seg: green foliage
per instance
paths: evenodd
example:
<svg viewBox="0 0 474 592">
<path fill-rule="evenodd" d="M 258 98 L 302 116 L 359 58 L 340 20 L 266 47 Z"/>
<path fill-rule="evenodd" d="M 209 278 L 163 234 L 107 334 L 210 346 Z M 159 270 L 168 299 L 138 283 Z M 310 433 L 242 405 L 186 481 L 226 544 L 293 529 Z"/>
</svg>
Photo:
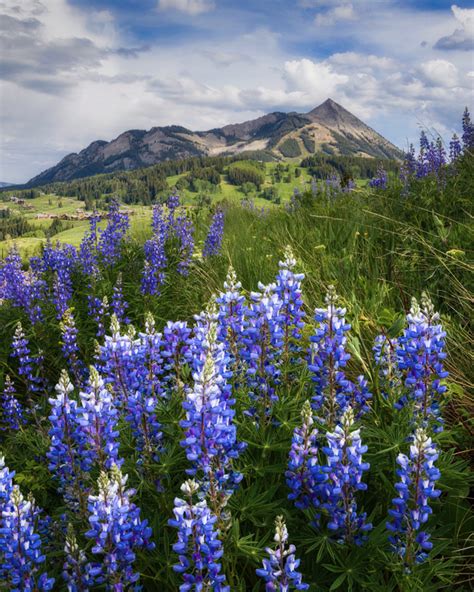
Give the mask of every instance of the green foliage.
<svg viewBox="0 0 474 592">
<path fill-rule="evenodd" d="M 229 166 L 227 170 L 227 177 L 230 183 L 236 185 L 242 185 L 249 182 L 254 184 L 258 189 L 265 182 L 265 173 L 257 164 L 250 161 L 240 161 Z"/>
<path fill-rule="evenodd" d="M 281 145 L 280 143 L 279 149 L 283 156 L 289 158 L 293 158 L 301 156 L 301 150 L 299 144 L 297 140 L 293 138 L 287 138 Z"/>
</svg>

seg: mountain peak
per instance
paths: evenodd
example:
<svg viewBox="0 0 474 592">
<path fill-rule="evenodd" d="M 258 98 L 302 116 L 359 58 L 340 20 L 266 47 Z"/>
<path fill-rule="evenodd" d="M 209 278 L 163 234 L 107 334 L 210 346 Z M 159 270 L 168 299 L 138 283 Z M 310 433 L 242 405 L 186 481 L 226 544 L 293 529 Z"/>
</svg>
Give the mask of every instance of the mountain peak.
<svg viewBox="0 0 474 592">
<path fill-rule="evenodd" d="M 334 154 L 347 154 L 378 158 L 399 158 L 401 154 L 397 148 L 332 99 L 328 99 L 308 113 L 284 112 L 269 113 L 253 120 L 204 131 L 192 131 L 178 125 L 154 127 L 150 130 L 128 130 L 109 142 L 96 141 L 78 153 L 70 154 L 55 166 L 43 172 L 28 182 L 29 187 L 57 181 L 65 181 L 92 175 L 145 167 L 170 159 L 179 159 L 196 156 L 243 153 L 247 151 L 263 151 L 276 160 L 301 158 L 319 151 Z"/>
</svg>

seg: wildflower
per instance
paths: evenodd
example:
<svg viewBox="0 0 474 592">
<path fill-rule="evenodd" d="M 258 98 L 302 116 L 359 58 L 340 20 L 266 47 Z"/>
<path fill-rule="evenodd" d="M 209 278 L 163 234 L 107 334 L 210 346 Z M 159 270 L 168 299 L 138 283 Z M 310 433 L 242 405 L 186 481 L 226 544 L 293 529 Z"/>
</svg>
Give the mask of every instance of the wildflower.
<svg viewBox="0 0 474 592">
<path fill-rule="evenodd" d="M 462 137 L 463 147 L 465 151 L 474 147 L 474 124 L 471 122 L 470 115 L 468 108 L 466 107 L 463 114 L 462 123 L 462 128 L 463 132 Z"/>
<path fill-rule="evenodd" d="M 179 563 L 173 566 L 174 571 L 182 575 L 184 582 L 179 588 L 180 592 L 186 592 L 193 589 L 198 590 L 211 589 L 216 592 L 230 592 L 230 588 L 226 583 L 225 575 L 221 573 L 221 565 L 219 561 L 223 554 L 222 544 L 218 537 L 219 531 L 215 529 L 217 517 L 211 513 L 205 500 L 195 503 L 193 501 L 193 497 L 199 490 L 199 485 L 193 480 L 188 480 L 180 487 L 187 499 L 175 498 L 173 511 L 174 519 L 169 519 L 169 525 L 178 530 L 178 542 L 173 545 L 173 549 L 178 555 Z"/>
<path fill-rule="evenodd" d="M 86 533 L 86 537 L 93 540 L 92 554 L 101 556 L 101 562 L 92 564 L 88 569 L 88 575 L 97 584 L 105 583 L 108 590 L 124 590 L 131 586 L 136 585 L 139 579 L 139 574 L 133 570 L 133 564 L 136 556 L 134 551 L 141 549 L 153 550 L 154 545 L 150 540 L 152 532 L 146 521 L 140 518 L 140 509 L 130 500 L 136 492 L 132 489 L 127 489 L 126 485 L 128 476 L 123 476 L 117 465 L 112 464 L 110 474 L 101 472 L 98 482 L 98 494 L 89 496 L 89 518 L 90 528 Z"/>
<path fill-rule="evenodd" d="M 3 581 L 12 592 L 29 591 L 37 590 L 42 592 L 52 590 L 54 583 L 54 579 L 48 577 L 47 573 L 39 573 L 41 566 L 45 561 L 45 557 L 42 553 L 40 536 L 35 532 L 34 521 L 34 514 L 31 500 L 25 500 L 18 487 L 14 485 L 7 502 L 3 505 L 0 535 L 0 559 L 3 576 Z"/>
<path fill-rule="evenodd" d="M 263 568 L 257 569 L 256 573 L 266 581 L 266 591 L 272 591 L 287 592 L 291 590 L 307 590 L 310 586 L 302 582 L 302 574 L 297 571 L 301 560 L 295 558 L 295 553 L 296 549 L 294 545 L 287 546 L 288 540 L 288 534 L 286 526 L 282 516 L 278 516 L 275 522 L 275 533 L 274 540 L 276 543 L 276 550 L 269 548 L 265 548 L 269 558 L 263 559 Z"/>
<path fill-rule="evenodd" d="M 61 345 L 63 354 L 68 366 L 78 385 L 81 385 L 85 374 L 85 369 L 83 364 L 79 357 L 79 349 L 77 339 L 78 331 L 75 324 L 73 309 L 67 309 L 64 313 L 60 326 L 62 337 Z"/>
<path fill-rule="evenodd" d="M 398 409 L 410 402 L 414 404 L 415 421 L 422 426 L 432 425 L 435 432 L 442 430 L 442 419 L 440 415 L 440 399 L 447 387 L 441 384 L 441 380 L 448 376 L 448 372 L 444 370 L 443 361 L 446 357 L 444 349 L 446 335 L 440 323 L 439 314 L 435 312 L 431 300 L 423 292 L 420 306 L 414 298 L 412 302 L 412 306 L 407 316 L 408 326 L 400 339 L 398 353 L 400 358 L 399 366 L 406 374 L 405 384 L 406 392 L 395 405 Z"/>
<path fill-rule="evenodd" d="M 91 366 L 89 379 L 86 391 L 80 393 L 81 405 L 78 410 L 78 423 L 87 446 L 85 454 L 89 462 L 97 461 L 101 469 L 110 468 L 114 463 L 119 465 L 123 462 L 118 456 L 119 447 L 117 426 L 118 420 L 118 412 L 111 393 L 106 387 L 103 380 L 95 368 Z"/>
<path fill-rule="evenodd" d="M 243 342 L 243 333 L 245 322 L 246 302 L 241 290 L 242 286 L 238 280 L 234 269 L 230 265 L 224 284 L 225 292 L 221 292 L 215 300 L 219 308 L 218 313 L 218 339 L 223 342 L 230 355 L 229 365 L 235 371 L 240 370 Z"/>
<path fill-rule="evenodd" d="M 89 576 L 90 565 L 87 564 L 87 559 L 84 551 L 79 548 L 72 525 L 68 525 L 64 550 L 66 558 L 63 567 L 62 575 L 67 585 L 68 592 L 88 592 L 89 588 L 93 585 L 93 579 Z"/>
<path fill-rule="evenodd" d="M 306 401 L 303 406 L 301 414 L 302 418 L 302 425 L 294 429 L 288 463 L 288 468 L 285 474 L 287 484 L 291 491 L 287 498 L 293 500 L 296 507 L 300 509 L 306 509 L 313 504 L 318 505 L 318 494 L 319 484 L 325 481 L 326 476 L 318 462 L 318 431 L 314 426 L 310 401 Z"/>
<path fill-rule="evenodd" d="M 111 302 L 111 307 L 118 320 L 119 324 L 130 324 L 130 319 L 126 315 L 126 310 L 129 306 L 127 302 L 124 300 L 123 291 L 123 284 L 122 275 L 120 272 L 113 290 L 113 294 Z"/>
<path fill-rule="evenodd" d="M 222 246 L 224 227 L 224 219 L 225 215 L 223 209 L 218 209 L 214 215 L 205 242 L 202 256 L 207 257 L 219 254 Z"/>
<path fill-rule="evenodd" d="M 327 457 L 327 466 L 328 478 L 324 485 L 325 493 L 325 499 L 322 505 L 328 513 L 328 528 L 333 534 L 337 542 L 362 544 L 366 538 L 365 533 L 372 529 L 372 525 L 366 522 L 366 513 L 357 513 L 356 492 L 367 490 L 367 485 L 362 482 L 362 474 L 369 469 L 370 465 L 362 461 L 362 456 L 367 450 L 367 446 L 362 445 L 359 429 L 353 431 L 354 417 L 353 411 L 348 407 L 341 418 L 341 424 L 336 426 L 333 432 L 328 432 L 326 436 L 328 445 L 322 449 Z"/>
<path fill-rule="evenodd" d="M 3 390 L 0 401 L 0 407 L 2 411 L 2 414 L 0 422 L 0 430 L 4 431 L 9 430 L 19 430 L 21 426 L 26 423 L 25 413 L 23 407 L 17 398 L 15 388 L 9 376 L 7 374 L 5 377 Z"/>
<path fill-rule="evenodd" d="M 415 563 L 420 563 L 424 561 L 432 547 L 428 534 L 420 529 L 426 523 L 432 511 L 428 501 L 438 497 L 441 492 L 435 489 L 435 483 L 440 477 L 439 470 L 433 465 L 439 456 L 435 446 L 423 428 L 417 428 L 413 437 L 413 442 L 410 447 L 410 455 L 399 454 L 397 458 L 399 482 L 395 487 L 399 496 L 393 499 L 393 507 L 389 512 L 391 519 L 386 525 L 391 534 L 389 538 L 393 549 L 403 560 L 408 569 Z"/>
<path fill-rule="evenodd" d="M 120 203 L 114 198 L 110 204 L 107 219 L 107 226 L 100 234 L 97 244 L 97 251 L 101 257 L 103 264 L 107 266 L 111 266 L 117 262 L 120 258 L 120 251 L 123 239 L 129 228 L 129 220 L 128 215 L 120 212 Z"/>
<path fill-rule="evenodd" d="M 376 188 L 384 190 L 388 187 L 387 186 L 388 179 L 387 172 L 380 165 L 377 170 L 377 175 L 369 181 L 369 186 L 372 188 Z"/>
<path fill-rule="evenodd" d="M 12 351 L 11 356 L 18 359 L 18 374 L 24 379 L 28 395 L 34 395 L 40 392 L 44 387 L 40 372 L 43 359 L 42 354 L 32 355 L 31 353 L 30 344 L 23 330 L 22 323 L 18 322 L 16 328 L 12 344 Z"/>
<path fill-rule="evenodd" d="M 376 337 L 373 349 L 374 357 L 377 366 L 379 381 L 381 392 L 384 397 L 393 399 L 394 394 L 397 395 L 402 387 L 402 374 L 399 365 L 400 359 L 397 352 L 399 344 L 397 338 L 390 338 L 385 334 L 381 334 Z"/>
</svg>

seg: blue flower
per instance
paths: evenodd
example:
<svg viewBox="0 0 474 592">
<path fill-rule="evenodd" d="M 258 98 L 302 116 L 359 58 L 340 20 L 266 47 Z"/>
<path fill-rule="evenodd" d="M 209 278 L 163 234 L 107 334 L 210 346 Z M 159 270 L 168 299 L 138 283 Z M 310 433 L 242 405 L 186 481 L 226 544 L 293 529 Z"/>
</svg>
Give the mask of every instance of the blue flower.
<svg viewBox="0 0 474 592">
<path fill-rule="evenodd" d="M 173 566 L 174 571 L 182 575 L 184 583 L 180 585 L 179 592 L 189 592 L 193 590 L 212 590 L 216 592 L 230 592 L 230 588 L 226 583 L 225 575 L 221 573 L 221 565 L 219 561 L 223 554 L 222 544 L 218 537 L 220 532 L 215 528 L 217 517 L 211 513 L 206 501 L 193 502 L 193 495 L 199 491 L 199 486 L 194 480 L 188 480 L 182 485 L 181 490 L 188 499 L 174 498 L 174 519 L 169 519 L 169 525 L 178 530 L 178 542 L 173 545 L 173 549 L 178 555 L 179 563 Z"/>
<path fill-rule="evenodd" d="M 428 534 L 420 529 L 426 523 L 432 511 L 428 501 L 438 497 L 441 492 L 435 489 L 435 483 L 440 477 L 440 473 L 434 464 L 438 457 L 436 447 L 423 428 L 418 428 L 413 437 L 413 442 L 410 447 L 410 455 L 399 454 L 397 458 L 399 481 L 395 487 L 399 495 L 392 500 L 394 506 L 389 512 L 391 519 L 386 525 L 390 533 L 389 539 L 393 549 L 403 560 L 408 569 L 415 563 L 421 563 L 426 559 L 429 551 L 432 547 Z"/>
<path fill-rule="evenodd" d="M 307 590 L 310 586 L 302 582 L 302 574 L 297 571 L 301 560 L 295 558 L 295 553 L 296 549 L 294 545 L 287 546 L 288 540 L 288 534 L 286 526 L 282 516 L 278 516 L 275 523 L 276 526 L 274 540 L 276 543 L 276 549 L 266 548 L 266 551 L 269 557 L 264 559 L 262 568 L 256 570 L 257 575 L 265 580 L 266 584 L 265 591 L 272 592 L 288 592 L 291 590 Z"/>
<path fill-rule="evenodd" d="M 153 532 L 145 520 L 140 519 L 140 509 L 130 500 L 136 492 L 132 489 L 126 489 L 127 476 L 123 476 L 118 466 L 112 463 L 110 475 L 102 471 L 98 481 L 98 494 L 89 496 L 88 504 L 90 529 L 86 532 L 85 536 L 93 541 L 92 553 L 101 557 L 101 562 L 89 564 L 87 569 L 89 578 L 97 584 L 105 584 L 107 590 L 113 591 L 129 589 L 138 590 L 139 573 L 133 570 L 136 550 L 141 549 L 153 550 L 155 544 L 150 541 Z"/>
<path fill-rule="evenodd" d="M 1 414 L 0 423 L 0 430 L 3 431 L 13 430 L 15 431 L 20 429 L 20 427 L 26 423 L 26 417 L 22 404 L 17 400 L 15 388 L 9 376 L 6 374 L 3 389 L 0 401 Z"/>
<path fill-rule="evenodd" d="M 218 209 L 213 216 L 205 242 L 202 255 L 206 257 L 214 256 L 219 254 L 221 250 L 224 230 L 224 221 L 225 215 L 223 209 Z"/>
</svg>

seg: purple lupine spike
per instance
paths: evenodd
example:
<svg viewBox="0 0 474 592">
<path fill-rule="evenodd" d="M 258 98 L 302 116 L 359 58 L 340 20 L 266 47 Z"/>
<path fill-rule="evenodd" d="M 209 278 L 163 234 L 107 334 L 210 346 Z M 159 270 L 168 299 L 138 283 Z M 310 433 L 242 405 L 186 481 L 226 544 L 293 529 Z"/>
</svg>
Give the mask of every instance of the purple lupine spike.
<svg viewBox="0 0 474 592">
<path fill-rule="evenodd" d="M 224 343 L 230 355 L 229 365 L 234 373 L 240 373 L 242 364 L 243 334 L 245 323 L 246 300 L 242 292 L 242 285 L 238 280 L 234 269 L 230 265 L 224 285 L 225 292 L 221 292 L 215 300 L 219 308 L 218 313 L 218 339 Z"/>
<path fill-rule="evenodd" d="M 292 500 L 298 509 L 308 509 L 311 505 L 318 506 L 321 495 L 321 485 L 327 478 L 318 461 L 318 431 L 314 426 L 311 405 L 309 401 L 305 401 L 302 410 L 302 425 L 294 429 L 288 463 L 288 468 L 285 473 L 287 485 L 292 490 L 287 499 Z"/>
<path fill-rule="evenodd" d="M 93 319 L 97 325 L 96 337 L 101 338 L 105 336 L 105 327 L 106 319 L 110 313 L 108 300 L 106 296 L 101 299 L 96 296 L 88 295 L 87 297 L 89 314 Z"/>
<path fill-rule="evenodd" d="M 90 576 L 85 553 L 79 548 L 73 527 L 69 523 L 66 536 L 64 550 L 66 559 L 63 565 L 63 570 L 62 574 L 67 586 L 68 592 L 89 592 L 89 590 L 94 584 L 93 580 Z"/>
<path fill-rule="evenodd" d="M 80 393 L 81 406 L 78 410 L 78 423 L 88 449 L 84 454 L 90 462 L 97 462 L 101 469 L 109 468 L 114 464 L 121 465 L 124 460 L 119 458 L 119 447 L 117 426 L 118 422 L 118 411 L 115 405 L 111 392 L 105 385 L 104 381 L 95 368 L 90 368 L 88 385 L 85 392 Z"/>
<path fill-rule="evenodd" d="M 275 522 L 275 531 L 274 540 L 276 544 L 276 550 L 267 547 L 266 550 L 268 557 L 263 560 L 263 567 L 256 570 L 257 575 L 263 578 L 266 583 L 265 589 L 270 592 L 288 592 L 291 590 L 307 590 L 310 586 L 303 582 L 301 573 L 297 571 L 301 560 L 295 558 L 296 547 L 292 544 L 288 545 L 288 534 L 286 526 L 282 516 L 278 516 Z"/>
<path fill-rule="evenodd" d="M 45 555 L 42 554 L 40 535 L 35 531 L 34 514 L 31 500 L 25 500 L 18 487 L 14 485 L 8 500 L 4 505 L 2 511 L 2 527 L 0 531 L 0 555 L 2 559 L 3 581 L 10 590 L 38 591 L 45 592 L 53 589 L 54 578 L 49 578 L 46 572 L 40 573 L 41 567 L 45 560 Z"/>
<path fill-rule="evenodd" d="M 252 404 L 248 413 L 262 421 L 268 421 L 273 405 L 277 400 L 276 387 L 280 382 L 283 342 L 283 329 L 281 323 L 281 314 L 282 301 L 277 293 L 275 284 L 270 284 L 266 286 L 259 284 L 260 292 L 254 292 L 250 294 L 244 337 L 243 357 L 247 365 L 247 383 L 249 390 L 249 396 Z"/>
<path fill-rule="evenodd" d="M 140 574 L 134 570 L 134 563 L 136 556 L 136 551 L 140 549 L 152 550 L 155 544 L 151 541 L 152 531 L 146 520 L 141 519 L 140 510 L 131 499 L 135 495 L 135 490 L 126 488 L 128 476 L 123 474 L 117 464 L 112 464 L 109 474 L 101 472 L 98 482 L 98 494 L 89 496 L 88 508 L 90 529 L 84 535 L 93 541 L 92 553 L 100 557 L 100 562 L 89 564 L 86 569 L 89 578 L 96 584 L 105 584 L 108 590 L 118 590 L 137 589 Z"/>
<path fill-rule="evenodd" d="M 3 261 L 0 262 L 0 301 L 5 300 L 9 301 L 13 307 L 22 308 L 28 316 L 30 321 L 33 325 L 43 321 L 43 315 L 40 304 L 44 300 L 44 296 L 46 289 L 46 285 L 44 281 L 41 277 L 41 270 L 36 268 L 25 271 L 22 268 L 22 261 L 18 250 L 15 245 L 9 252 Z"/>
<path fill-rule="evenodd" d="M 384 333 L 376 337 L 373 349 L 374 357 L 377 367 L 380 389 L 381 393 L 383 397 L 393 402 L 395 397 L 399 396 L 402 386 L 402 373 L 399 367 L 400 359 L 398 353 L 399 342 L 397 338 L 390 338 Z"/>
<path fill-rule="evenodd" d="M 113 312 L 116 316 L 120 324 L 130 324 L 130 319 L 126 315 L 126 311 L 129 306 L 125 300 L 123 294 L 123 283 L 122 274 L 119 272 L 116 283 L 113 290 L 113 294 L 111 302 L 111 307 Z"/>
<path fill-rule="evenodd" d="M 18 359 L 18 373 L 23 379 L 26 385 L 27 393 L 29 397 L 36 395 L 44 389 L 44 385 L 41 376 L 41 368 L 43 360 L 41 353 L 34 355 L 31 354 L 30 344 L 23 330 L 22 323 L 18 321 L 12 343 L 12 351 L 11 356 Z"/>
<path fill-rule="evenodd" d="M 327 468 L 328 478 L 324 485 L 325 493 L 325 499 L 322 504 L 328 514 L 328 527 L 337 542 L 362 544 L 366 539 L 366 533 L 372 529 L 372 525 L 366 522 L 366 514 L 357 512 L 356 492 L 367 490 L 367 485 L 361 481 L 363 473 L 369 469 L 370 465 L 362 461 L 362 456 L 367 450 L 367 446 L 362 445 L 359 429 L 353 430 L 354 416 L 352 409 L 347 408 L 341 419 L 341 424 L 336 426 L 333 432 L 328 432 L 326 436 L 328 445 L 323 448 L 327 458 Z"/>
<path fill-rule="evenodd" d="M 337 297 L 334 286 L 329 286 L 325 301 L 328 307 L 315 310 L 315 319 L 318 323 L 315 334 L 310 337 L 311 345 L 309 352 L 308 367 L 312 375 L 315 393 L 312 399 L 313 410 L 319 414 L 322 421 L 326 423 L 328 429 L 333 429 L 343 412 L 351 386 L 345 376 L 344 369 L 350 356 L 345 349 L 347 339 L 345 335 L 350 328 L 350 324 L 346 323 L 345 318 L 346 309 L 336 307 Z"/>
<path fill-rule="evenodd" d="M 174 571 L 182 575 L 184 582 L 179 588 L 180 592 L 187 592 L 193 589 L 198 590 L 212 590 L 216 592 L 230 592 L 230 588 L 226 583 L 226 577 L 221 572 L 222 568 L 219 561 L 223 554 L 222 544 L 219 538 L 219 532 L 215 527 L 218 518 L 212 514 L 205 500 L 195 503 L 193 501 L 193 497 L 199 490 L 199 486 L 195 480 L 187 480 L 180 488 L 187 499 L 175 498 L 173 514 L 174 518 L 169 520 L 169 525 L 178 530 L 178 542 L 173 545 L 173 549 L 178 555 L 179 563 L 173 566 Z"/>
<path fill-rule="evenodd" d="M 290 246 L 287 246 L 284 252 L 284 260 L 279 262 L 279 271 L 276 280 L 276 293 L 279 297 L 282 303 L 280 311 L 280 322 L 282 326 L 283 336 L 283 363 L 285 374 L 285 378 L 288 378 L 288 367 L 291 362 L 296 362 L 302 350 L 299 344 L 302 330 L 304 327 L 304 315 L 301 285 L 305 275 L 301 273 L 295 273 L 296 259 Z"/>
<path fill-rule="evenodd" d="M 85 367 L 79 356 L 79 347 L 77 341 L 78 331 L 75 322 L 73 309 L 67 309 L 64 314 L 60 324 L 61 334 L 61 347 L 64 357 L 69 369 L 73 376 L 78 386 L 81 386 L 85 376 Z"/>
<path fill-rule="evenodd" d="M 394 506 L 389 512 L 391 519 L 386 525 L 390 533 L 389 539 L 393 549 L 400 557 L 409 570 L 416 563 L 422 563 L 426 558 L 433 545 L 429 540 L 430 536 L 420 528 L 426 523 L 432 511 L 428 500 L 437 498 L 441 492 L 435 489 L 435 483 L 440 477 L 440 473 L 434 464 L 438 457 L 438 453 L 435 446 L 423 428 L 418 428 L 415 432 L 410 449 L 410 455 L 399 454 L 397 458 L 398 469 L 397 474 L 401 480 L 395 485 L 398 496 L 392 500 Z"/>
<path fill-rule="evenodd" d="M 222 209 L 218 209 L 213 216 L 205 242 L 203 250 L 203 257 L 208 257 L 217 255 L 221 252 L 224 229 L 224 224 L 225 214 Z"/>
<path fill-rule="evenodd" d="M 102 262 L 106 266 L 111 266 L 115 264 L 119 261 L 121 254 L 121 250 L 124 238 L 129 228 L 129 219 L 128 214 L 120 212 L 120 203 L 114 198 L 110 204 L 107 219 L 107 226 L 100 234 L 97 245 L 97 251 L 101 257 Z"/>
<path fill-rule="evenodd" d="M 231 386 L 227 381 L 228 375 L 223 344 L 217 341 L 217 323 L 212 321 L 207 332 L 206 339 L 200 342 L 205 360 L 203 365 L 198 365 L 194 375 L 194 387 L 187 392 L 183 405 L 186 415 L 185 419 L 180 422 L 185 432 L 185 438 L 181 443 L 192 466 L 187 472 L 200 480 L 209 497 L 213 510 L 219 517 L 221 508 L 225 505 L 226 499 L 235 490 L 243 476 L 232 468 L 233 460 L 239 456 L 245 445 L 237 441 L 236 427 L 234 423 L 235 412 Z"/>
<path fill-rule="evenodd" d="M 376 176 L 370 180 L 369 185 L 371 188 L 375 188 L 384 190 L 387 188 L 388 178 L 387 173 L 380 164 L 377 170 Z"/>
<path fill-rule="evenodd" d="M 160 354 L 162 362 L 162 382 L 165 392 L 168 396 L 174 392 L 182 391 L 184 386 L 183 366 L 190 356 L 191 344 L 191 331 L 186 322 L 180 321 L 174 322 L 168 321 L 163 330 L 161 338 L 161 343 Z"/>
<path fill-rule="evenodd" d="M 449 145 L 449 159 L 451 163 L 452 163 L 459 159 L 462 153 L 462 147 L 461 142 L 457 134 L 453 134 L 452 138 Z"/>
<path fill-rule="evenodd" d="M 48 468 L 60 482 L 59 490 L 63 495 L 65 500 L 73 509 L 77 509 L 83 512 L 85 508 L 87 489 L 84 484 L 88 473 L 92 467 L 90 456 L 87 451 L 87 439 L 79 425 L 79 416 L 80 412 L 77 402 L 69 397 L 74 388 L 66 372 L 63 370 L 56 388 L 56 397 L 48 399 L 51 405 L 51 412 L 49 419 L 51 424 L 49 435 L 51 440 L 49 450 L 46 455 L 49 461 Z"/>
<path fill-rule="evenodd" d="M 468 108 L 466 107 L 463 114 L 462 121 L 462 131 L 463 129 L 462 137 L 462 141 L 464 150 L 471 150 L 474 146 L 474 125 L 471 121 L 470 114 Z"/>
<path fill-rule="evenodd" d="M 443 361 L 447 356 L 444 350 L 446 334 L 441 325 L 439 314 L 435 312 L 431 300 L 423 292 L 420 307 L 416 300 L 412 299 L 412 306 L 407 317 L 408 325 L 399 341 L 399 367 L 405 374 L 405 380 L 406 392 L 395 405 L 398 409 L 410 402 L 414 404 L 415 423 L 424 427 L 431 425 L 434 431 L 438 432 L 442 430 L 443 421 L 440 415 L 440 400 L 447 387 L 440 382 L 448 376 L 448 372 L 444 370 Z"/>
<path fill-rule="evenodd" d="M 101 219 L 98 213 L 95 211 L 89 219 L 89 231 L 84 235 L 79 248 L 79 265 L 84 275 L 91 279 L 96 279 L 100 276 L 97 253 L 98 239 L 98 224 Z"/>
<path fill-rule="evenodd" d="M 17 400 L 15 388 L 9 376 L 5 376 L 3 391 L 0 400 L 1 415 L 0 422 L 0 431 L 16 431 L 20 429 L 22 425 L 26 424 L 26 416 L 22 404 Z"/>
<path fill-rule="evenodd" d="M 175 234 L 179 242 L 179 260 L 177 269 L 179 273 L 185 276 L 189 274 L 189 269 L 194 251 L 194 226 L 192 220 L 184 213 L 177 217 L 175 222 L 174 229 Z"/>
</svg>

